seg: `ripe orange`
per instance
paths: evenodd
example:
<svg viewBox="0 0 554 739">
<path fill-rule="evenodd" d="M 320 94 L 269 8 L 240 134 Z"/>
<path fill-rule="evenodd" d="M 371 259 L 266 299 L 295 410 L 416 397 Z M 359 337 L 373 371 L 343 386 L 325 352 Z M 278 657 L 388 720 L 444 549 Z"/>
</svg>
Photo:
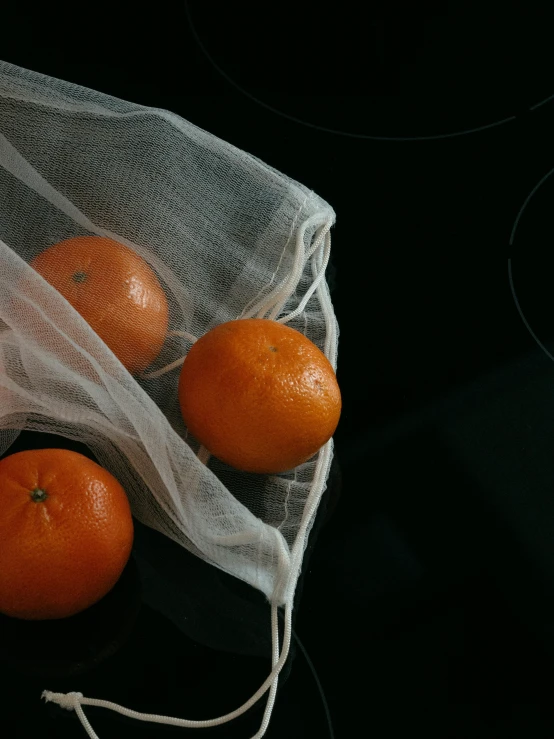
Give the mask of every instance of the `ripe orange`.
<svg viewBox="0 0 554 739">
<path fill-rule="evenodd" d="M 241 470 L 263 473 L 276 473 L 291 469 L 313 456 L 335 431 L 341 411 L 341 396 L 333 368 L 323 353 L 300 332 L 274 321 L 263 319 L 242 319 L 218 325 L 199 339 L 191 348 L 181 370 L 178 392 L 183 418 L 190 431 L 214 456 Z"/>
<path fill-rule="evenodd" d="M 129 248 L 111 239 L 95 236 L 79 236 L 58 243 L 41 252 L 31 263 L 32 267 L 60 292 L 82 316 L 132 374 L 139 373 L 152 363 L 159 355 L 167 333 L 169 312 L 166 296 L 154 272 L 144 260 Z"/>
<path fill-rule="evenodd" d="M 10 616 L 26 619 L 46 619 L 63 618 L 80 612 L 102 598 L 117 582 L 129 558 L 133 540 L 133 524 L 128 499 L 121 485 L 110 473 L 83 455 L 65 449 L 44 449 L 19 452 L 0 461 L 0 611 Z"/>
</svg>

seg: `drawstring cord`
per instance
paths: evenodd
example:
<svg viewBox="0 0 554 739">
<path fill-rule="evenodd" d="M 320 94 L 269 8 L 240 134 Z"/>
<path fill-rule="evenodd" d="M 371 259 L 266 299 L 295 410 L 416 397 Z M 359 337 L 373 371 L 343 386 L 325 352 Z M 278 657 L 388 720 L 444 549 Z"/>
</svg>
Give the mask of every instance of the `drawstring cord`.
<svg viewBox="0 0 554 739">
<path fill-rule="evenodd" d="M 295 260 L 290 274 L 262 303 L 249 310 L 242 318 L 256 317 L 261 318 L 266 317 L 284 324 L 301 315 L 312 296 L 319 288 L 324 278 L 331 251 L 331 242 L 330 229 L 333 222 L 327 221 L 320 226 L 310 248 L 306 254 L 304 239 L 306 230 L 322 219 L 317 215 L 305 221 L 297 232 Z M 303 273 L 306 262 L 312 259 L 313 282 L 297 307 L 289 313 L 277 319 L 287 301 L 297 288 Z M 181 366 L 185 362 L 186 355 L 157 370 L 143 373 L 141 379 L 153 379 L 161 376 Z M 187 331 L 170 331 L 167 336 L 180 336 L 192 344 L 198 339 Z"/>
<path fill-rule="evenodd" d="M 185 355 L 164 367 L 158 370 L 152 372 L 142 373 L 141 379 L 153 379 L 163 375 L 182 365 L 185 359 Z M 185 339 L 193 345 L 198 339 L 188 332 L 172 330 L 167 333 L 167 336 L 177 336 Z"/>
<path fill-rule="evenodd" d="M 267 731 L 275 703 L 280 673 L 287 659 L 290 650 L 292 627 L 292 596 L 285 607 L 283 643 L 281 648 L 279 642 L 278 613 L 277 605 L 271 605 L 272 669 L 266 680 L 251 698 L 234 711 L 218 718 L 207 720 L 189 720 L 160 715 L 140 713 L 109 701 L 85 697 L 80 692 L 58 693 L 46 690 L 41 694 L 46 702 L 52 702 L 68 710 L 74 710 L 90 739 L 99 739 L 83 710 L 83 706 L 103 707 L 127 717 L 146 722 L 177 726 L 184 728 L 208 728 L 225 724 L 244 714 L 269 690 L 269 694 L 260 727 L 252 739 L 261 739 Z M 284 324 L 302 314 L 313 294 L 317 291 L 325 312 L 329 298 L 323 286 L 325 271 L 329 260 L 331 245 L 330 229 L 331 220 L 321 224 L 321 216 L 315 216 L 303 223 L 297 233 L 295 258 L 291 272 L 262 303 L 249 310 L 242 318 L 251 317 L 268 318 Z M 312 258 L 313 282 L 295 310 L 277 319 L 286 303 L 298 287 L 306 264 Z M 182 365 L 185 359 L 184 355 L 165 367 L 142 375 L 142 379 L 155 379 Z M 304 240 L 307 229 L 319 223 L 319 227 L 310 249 L 306 253 Z M 168 335 L 181 337 L 192 344 L 198 339 L 186 331 L 170 331 Z M 334 324 L 329 327 L 325 349 L 327 354 L 333 346 L 335 331 Z M 202 447 L 198 453 L 200 460 L 206 463 L 210 453 Z M 324 450 L 323 457 L 331 453 L 329 443 Z M 320 464 L 319 468 L 323 470 L 326 464 Z M 299 549 L 294 552 L 298 560 Z"/>
<path fill-rule="evenodd" d="M 75 710 L 90 739 L 99 739 L 83 710 L 83 706 L 103 707 L 116 712 L 124 716 L 146 722 L 177 726 L 184 728 L 208 728 L 228 723 L 248 711 L 269 690 L 269 694 L 261 725 L 258 731 L 251 739 L 261 739 L 266 733 L 274 706 L 277 691 L 279 675 L 289 655 L 292 630 L 292 606 L 288 603 L 285 608 L 283 643 L 281 650 L 279 645 L 278 612 L 277 606 L 272 605 L 271 612 L 272 652 L 272 671 L 257 692 L 239 708 L 223 716 L 213 719 L 195 721 L 160 715 L 140 713 L 109 701 L 85 697 L 80 692 L 58 693 L 46 690 L 41 695 L 46 702 L 52 702 L 67 710 Z"/>
<path fill-rule="evenodd" d="M 287 301 L 296 289 L 301 278 L 305 264 L 320 248 L 332 225 L 332 221 L 321 222 L 321 215 L 315 215 L 303 223 L 297 232 L 295 257 L 291 273 L 260 303 L 242 314 L 241 318 L 249 318 L 253 317 L 274 319 L 282 310 Z M 305 248 L 305 237 L 306 231 L 315 225 L 319 226 L 314 237 L 312 244 L 306 255 Z M 283 322 L 290 320 L 288 315 L 279 320 Z M 318 286 L 325 275 L 323 269 L 323 275 L 318 280 Z M 311 289 L 310 296 L 314 293 Z"/>
</svg>

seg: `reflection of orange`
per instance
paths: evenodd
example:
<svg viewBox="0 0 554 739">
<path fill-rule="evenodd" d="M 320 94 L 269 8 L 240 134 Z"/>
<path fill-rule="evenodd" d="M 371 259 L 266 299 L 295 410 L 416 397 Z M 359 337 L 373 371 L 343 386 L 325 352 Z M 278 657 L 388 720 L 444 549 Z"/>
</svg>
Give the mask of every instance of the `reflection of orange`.
<svg viewBox="0 0 554 739">
<path fill-rule="evenodd" d="M 47 619 L 67 617 L 85 609 L 103 597 L 116 583 L 130 555 L 133 538 L 133 524 L 127 497 L 119 482 L 107 471 L 83 455 L 65 449 L 45 449 L 20 452 L 0 460 L 0 611 L 8 615 L 28 619 Z"/>
<path fill-rule="evenodd" d="M 160 352 L 167 333 L 168 323 L 168 306 L 165 294 L 154 272 L 145 261 L 129 248 L 108 238 L 93 236 L 71 238 L 54 245 L 41 252 L 30 265 L 61 293 L 82 316 L 132 374 L 143 370 L 154 361 Z"/>
<path fill-rule="evenodd" d="M 191 348 L 182 368 L 179 384 L 179 399 L 184 420 L 192 434 L 215 456 L 238 469 L 254 472 L 275 473 L 289 470 L 313 456 L 335 431 L 341 411 L 341 397 L 333 368 L 322 352 L 301 333 L 277 322 L 263 319 L 245 319 L 221 324 L 200 338 Z"/>
</svg>

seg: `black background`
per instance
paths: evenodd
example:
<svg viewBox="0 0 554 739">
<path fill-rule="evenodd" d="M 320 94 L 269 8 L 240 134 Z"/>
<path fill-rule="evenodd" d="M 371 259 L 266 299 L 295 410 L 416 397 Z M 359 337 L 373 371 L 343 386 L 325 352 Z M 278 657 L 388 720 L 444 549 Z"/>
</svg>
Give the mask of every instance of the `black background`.
<svg viewBox="0 0 554 739">
<path fill-rule="evenodd" d="M 554 61 L 547 10 L 466 2 L 365 7 L 365 16 L 351 4 L 223 4 L 193 2 L 153 6 L 117 21 L 93 8 L 64 26 L 57 18 L 26 13 L 4 31 L 2 57 L 7 61 L 143 104 L 169 109 L 311 187 L 337 210 L 330 280 L 341 333 L 338 374 L 345 405 L 336 438 L 337 460 L 312 539 L 297 600 L 294 647 L 267 737 L 404 736 L 411 732 L 440 737 L 551 737 L 554 730 L 552 703 L 554 656 L 554 361 L 554 261 L 553 257 L 554 147 Z M 84 737 L 75 715 L 39 701 L 41 689 L 77 690 L 140 710 L 203 719 L 235 708 L 257 688 L 268 672 L 268 610 L 261 597 L 139 526 L 134 557 L 116 589 L 98 606 L 69 623 L 29 627 L 5 619 L 0 622 L 0 727 L 8 737 Z M 193 735 L 193 731 L 134 722 L 92 707 L 86 712 L 100 737 Z M 203 732 L 209 736 L 252 736 L 260 723 L 261 706 L 231 725 Z M 24 433 L 16 446 L 46 446 L 44 439 Z"/>
</svg>

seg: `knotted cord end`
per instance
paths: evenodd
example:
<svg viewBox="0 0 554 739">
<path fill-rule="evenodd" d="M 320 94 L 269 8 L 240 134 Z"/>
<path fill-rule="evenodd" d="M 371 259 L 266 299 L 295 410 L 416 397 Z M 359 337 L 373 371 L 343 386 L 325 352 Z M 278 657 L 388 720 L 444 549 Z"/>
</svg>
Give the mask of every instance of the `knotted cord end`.
<svg viewBox="0 0 554 739">
<path fill-rule="evenodd" d="M 46 690 L 42 694 L 42 698 L 47 702 L 53 702 L 57 704 L 62 708 L 69 710 L 74 710 L 76 705 L 83 698 L 83 694 L 79 692 L 71 692 L 66 694 L 62 693 L 57 693 Z"/>
</svg>

